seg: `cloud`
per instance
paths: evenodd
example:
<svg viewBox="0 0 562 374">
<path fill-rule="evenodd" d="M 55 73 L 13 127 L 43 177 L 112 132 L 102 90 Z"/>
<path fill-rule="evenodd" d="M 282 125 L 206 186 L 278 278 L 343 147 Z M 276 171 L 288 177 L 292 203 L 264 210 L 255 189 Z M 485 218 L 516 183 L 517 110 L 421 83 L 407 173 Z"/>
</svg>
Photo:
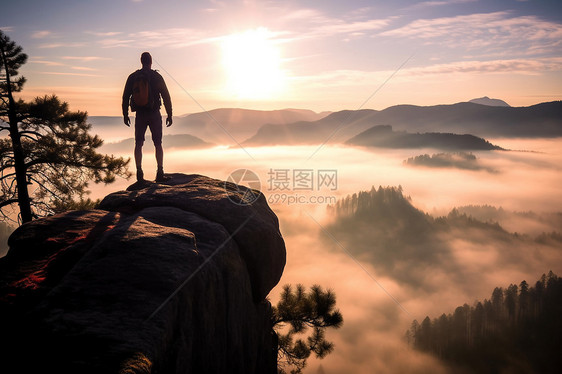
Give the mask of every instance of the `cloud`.
<svg viewBox="0 0 562 374">
<path fill-rule="evenodd" d="M 65 66 L 62 63 L 53 61 L 37 59 L 34 58 L 29 61 L 30 63 L 46 65 L 47 66 Z"/>
<path fill-rule="evenodd" d="M 71 69 L 85 71 L 97 71 L 98 69 L 87 67 L 75 66 L 71 66 Z"/>
<path fill-rule="evenodd" d="M 82 73 L 78 73 L 60 72 L 40 72 L 40 74 L 56 75 L 67 76 L 75 76 L 92 77 L 96 77 L 100 75 L 98 75 Z"/>
<path fill-rule="evenodd" d="M 310 33 L 315 36 L 329 36 L 339 34 L 349 34 L 353 33 L 377 30 L 386 27 L 391 21 L 390 17 L 387 19 L 373 19 L 365 21 L 347 22 L 340 20 L 334 20 L 328 23 L 313 29 Z"/>
<path fill-rule="evenodd" d="M 134 48 L 168 47 L 173 48 L 177 48 L 201 44 L 211 43 L 221 39 L 219 35 L 210 35 L 199 30 L 187 28 L 170 28 L 166 29 L 161 29 L 129 33 L 121 38 L 108 37 L 99 40 L 96 42 L 104 48 L 121 48 L 125 47 Z"/>
<path fill-rule="evenodd" d="M 81 61 L 86 62 L 101 60 L 108 60 L 111 58 L 96 56 L 62 56 L 61 59 L 66 60 L 77 60 Z"/>
<path fill-rule="evenodd" d="M 341 35 L 348 37 L 359 37 L 387 27 L 395 17 L 390 17 L 385 19 L 347 20 L 325 16 L 322 12 L 312 9 L 298 9 L 280 17 L 281 24 L 287 24 L 289 28 L 278 31 L 271 30 L 272 38 L 274 42 L 284 43 L 296 40 Z M 96 42 L 104 48 L 120 48 L 127 47 L 136 48 L 140 46 L 147 47 L 162 47 L 179 48 L 219 42 L 224 39 L 227 35 L 210 31 L 204 31 L 200 29 L 176 27 L 129 33 L 106 32 L 108 33 L 88 32 L 101 38 Z M 355 18 L 366 13 L 369 8 L 364 8 L 359 11 L 350 13 L 349 17 Z M 210 8 L 203 11 L 215 11 L 217 8 Z M 300 30 L 304 24 L 307 30 Z"/>
<path fill-rule="evenodd" d="M 32 34 L 31 37 L 35 39 L 42 39 L 52 35 L 52 32 L 50 31 L 44 30 L 42 31 L 38 31 Z"/>
<path fill-rule="evenodd" d="M 489 73 L 522 74 L 541 74 L 547 71 L 562 71 L 562 57 L 551 57 L 553 58 L 531 59 L 491 60 L 492 61 L 461 61 L 444 64 L 437 64 L 423 67 L 404 69 L 402 74 L 405 75 L 451 74 L 474 73 L 484 74 Z"/>
<path fill-rule="evenodd" d="M 559 44 L 562 37 L 562 24 L 544 20 L 536 16 L 521 16 L 513 17 L 509 11 L 491 12 L 440 18 L 415 20 L 404 26 L 382 32 L 378 37 L 393 37 L 415 39 L 421 39 L 427 44 L 436 44 L 452 48 L 459 47 L 471 49 L 486 48 L 500 48 L 519 54 L 539 49 L 545 50 Z"/>
<path fill-rule="evenodd" d="M 98 44 L 103 48 L 114 48 L 131 47 L 134 40 L 130 39 L 121 39 L 109 38 L 111 39 L 106 39 L 98 40 Z"/>
<path fill-rule="evenodd" d="M 50 43 L 42 44 L 37 48 L 46 49 L 51 49 L 65 47 L 76 48 L 85 46 L 85 43 L 75 42 L 73 43 Z"/>
<path fill-rule="evenodd" d="M 282 22 L 290 24 L 296 23 L 297 27 L 304 24 L 308 27 L 304 30 L 294 31 L 292 32 L 294 40 L 302 39 L 343 35 L 379 30 L 388 26 L 397 16 L 379 19 L 371 19 L 360 21 L 349 21 L 343 18 L 335 18 L 324 15 L 324 13 L 314 9 L 299 9 L 289 13 L 281 18 Z M 362 8 L 359 13 L 349 13 L 352 18 L 358 15 L 364 15 L 370 8 Z"/>
<path fill-rule="evenodd" d="M 373 11 L 373 7 L 368 6 L 366 7 L 358 8 L 346 13 L 345 17 L 356 18 L 361 18 L 365 17 L 370 13 Z"/>
<path fill-rule="evenodd" d="M 476 60 L 468 61 L 461 61 L 418 67 L 403 68 L 393 77 L 394 81 L 417 79 L 421 77 L 428 77 L 438 75 L 462 75 L 505 74 L 540 75 L 546 72 L 553 72 L 562 71 L 562 57 L 550 57 L 552 58 L 499 60 L 481 61 Z M 325 71 L 312 75 L 293 76 L 292 80 L 296 85 L 312 89 L 351 87 L 364 87 L 370 84 L 373 90 L 383 81 L 387 79 L 394 71 L 389 70 L 371 71 L 347 69 Z"/>
<path fill-rule="evenodd" d="M 42 59 L 41 57 L 31 58 L 30 63 L 39 64 L 46 66 L 57 66 L 66 67 L 74 70 L 89 71 L 95 71 L 99 69 L 89 67 L 77 66 L 70 66 L 67 64 L 61 62 Z M 62 59 L 67 60 L 74 60 L 85 61 L 83 62 L 98 60 L 103 59 L 107 59 L 105 58 L 89 56 L 83 57 L 63 56 Z M 71 75 L 75 74 L 69 73 L 64 73 L 46 72 L 46 74 Z"/>
<path fill-rule="evenodd" d="M 442 6 L 457 4 L 469 3 L 473 2 L 477 2 L 479 0 L 451 0 L 447 1 L 426 1 L 418 3 L 410 7 L 407 8 L 410 9 L 417 9 L 429 7 Z"/>
<path fill-rule="evenodd" d="M 102 37 L 107 37 L 114 36 L 122 34 L 122 32 L 113 31 L 107 32 L 98 32 L 88 31 L 85 33 L 89 34 Z"/>
</svg>

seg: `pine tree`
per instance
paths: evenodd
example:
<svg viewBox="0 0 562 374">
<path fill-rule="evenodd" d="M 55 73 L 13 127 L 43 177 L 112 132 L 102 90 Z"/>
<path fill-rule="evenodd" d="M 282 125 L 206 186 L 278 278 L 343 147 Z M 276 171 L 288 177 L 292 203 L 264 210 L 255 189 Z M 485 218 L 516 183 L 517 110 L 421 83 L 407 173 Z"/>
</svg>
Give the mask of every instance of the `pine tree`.
<svg viewBox="0 0 562 374">
<path fill-rule="evenodd" d="M 292 366 L 291 374 L 301 373 L 306 365 L 306 361 L 313 352 L 318 358 L 322 358 L 333 351 L 334 345 L 325 339 L 325 329 L 329 327 L 338 328 L 344 323 L 341 313 L 335 307 L 336 301 L 335 294 L 329 290 L 325 291 L 318 285 L 313 285 L 307 294 L 303 286 L 299 284 L 294 291 L 290 285 L 285 285 L 281 298 L 276 307 L 273 307 L 273 324 L 279 339 L 278 348 L 278 361 L 281 366 Z M 309 326 L 313 329 L 312 334 L 305 341 L 301 339 L 293 340 L 295 334 L 304 334 Z M 281 332 L 288 325 L 289 329 L 286 333 Z M 280 367 L 279 372 L 285 372 Z"/>
<path fill-rule="evenodd" d="M 506 289 L 495 287 L 491 300 L 476 301 L 472 308 L 466 304 L 455 309 L 454 314 L 443 315 L 438 319 L 431 320 L 427 316 L 420 325 L 414 320 L 407 336 L 411 337 L 411 344 L 414 348 L 429 352 L 456 365 L 471 369 L 470 372 L 487 373 L 514 372 L 559 373 L 562 366 L 561 346 L 562 326 L 561 310 L 562 300 L 562 280 L 551 271 L 547 275 L 543 275 L 534 287 L 529 287 L 527 281 L 522 281 L 519 287 L 513 283 Z"/>
<path fill-rule="evenodd" d="M 9 131 L 9 137 L 0 138 L 0 211 L 6 219 L 10 217 L 3 208 L 19 203 L 19 216 L 22 223 L 28 222 L 37 217 L 55 213 L 80 206 L 93 206 L 93 201 L 83 198 L 88 192 L 87 188 L 90 181 L 97 183 L 112 183 L 116 176 L 130 177 L 127 167 L 129 160 L 101 154 L 96 151 L 104 142 L 99 137 L 90 135 L 91 125 L 87 123 L 87 113 L 79 111 L 73 112 L 68 109 L 68 104 L 59 100 L 55 95 L 35 98 L 31 103 L 13 99 L 13 93 L 21 91 L 25 82 L 25 77 L 13 78 L 18 75 L 18 69 L 28 60 L 21 48 L 0 31 L 0 47 L 2 56 L 0 92 L 0 132 Z M 27 187 L 33 189 L 31 197 Z"/>
<path fill-rule="evenodd" d="M 17 193 L 5 195 L 2 190 L 2 199 L 0 202 L 0 208 L 7 205 L 18 202 L 20 208 L 21 220 L 25 222 L 31 221 L 32 217 L 29 195 L 27 189 L 26 172 L 24 154 L 21 143 L 21 137 L 18 127 L 18 118 L 16 108 L 16 103 L 13 97 L 13 92 L 17 92 L 21 91 L 26 80 L 23 76 L 15 78 L 18 74 L 18 70 L 27 60 L 27 56 L 23 51 L 21 46 L 19 46 L 0 30 L 0 55 L 1 59 L 0 72 L 0 97 L 2 101 L 0 109 L 0 120 L 4 123 L 7 116 L 9 127 L 2 126 L 0 130 L 9 130 L 11 142 L 12 153 L 10 157 L 12 160 L 13 176 L 16 182 L 16 186 Z M 4 167 L 4 157 L 2 157 L 1 166 Z M 5 179 L 3 177 L 2 182 L 3 188 Z"/>
</svg>

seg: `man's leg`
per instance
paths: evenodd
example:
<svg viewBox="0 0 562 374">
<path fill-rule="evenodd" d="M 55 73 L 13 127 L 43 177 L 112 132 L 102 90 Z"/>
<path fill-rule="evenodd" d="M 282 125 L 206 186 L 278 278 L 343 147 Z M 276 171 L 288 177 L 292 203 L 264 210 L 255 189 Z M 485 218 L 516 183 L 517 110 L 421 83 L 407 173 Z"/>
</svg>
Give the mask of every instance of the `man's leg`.
<svg viewBox="0 0 562 374">
<path fill-rule="evenodd" d="M 148 118 L 147 114 L 141 111 L 137 111 L 135 119 L 135 146 L 134 153 L 135 163 L 137 171 L 137 181 L 144 181 L 144 175 L 142 169 L 142 148 L 144 143 L 145 137 L 145 133 L 148 126 Z"/>
<path fill-rule="evenodd" d="M 144 177 L 142 169 L 142 148 L 143 144 L 138 142 L 135 142 L 134 156 L 137 173 L 137 180 L 141 182 L 144 178 Z"/>
<path fill-rule="evenodd" d="M 162 135 L 162 119 L 161 115 L 159 111 L 155 111 L 151 117 L 149 124 L 151 130 L 153 143 L 155 148 L 155 155 L 157 163 L 157 168 L 156 181 L 161 182 L 165 180 L 164 176 L 163 167 L 163 158 Z"/>
<path fill-rule="evenodd" d="M 163 170 L 163 150 L 162 143 L 159 143 L 157 146 L 155 143 L 155 153 L 157 164 L 158 171 L 159 170 Z"/>
</svg>

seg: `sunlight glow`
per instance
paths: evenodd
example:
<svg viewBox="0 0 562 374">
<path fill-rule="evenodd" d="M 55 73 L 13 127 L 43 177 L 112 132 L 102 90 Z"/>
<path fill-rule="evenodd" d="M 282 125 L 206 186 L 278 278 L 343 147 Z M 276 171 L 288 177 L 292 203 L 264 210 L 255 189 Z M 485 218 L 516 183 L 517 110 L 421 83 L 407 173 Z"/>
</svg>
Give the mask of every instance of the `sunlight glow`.
<svg viewBox="0 0 562 374">
<path fill-rule="evenodd" d="M 267 28 L 258 28 L 229 36 L 222 41 L 223 64 L 227 77 L 226 86 L 227 92 L 236 96 L 240 99 L 271 99 L 282 93 L 285 85 L 285 75 L 281 68 L 280 50 L 272 38 L 272 34 Z"/>
</svg>

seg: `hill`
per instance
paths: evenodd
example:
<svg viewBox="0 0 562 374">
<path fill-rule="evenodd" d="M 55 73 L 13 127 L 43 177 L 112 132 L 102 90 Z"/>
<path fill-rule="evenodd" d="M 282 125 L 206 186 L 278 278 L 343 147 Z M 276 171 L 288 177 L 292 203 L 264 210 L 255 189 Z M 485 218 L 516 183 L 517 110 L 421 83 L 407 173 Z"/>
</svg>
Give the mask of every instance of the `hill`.
<svg viewBox="0 0 562 374">
<path fill-rule="evenodd" d="M 510 105 L 504 101 L 500 99 L 493 99 L 486 96 L 482 97 L 473 99 L 468 101 L 471 103 L 480 104 L 480 105 L 495 106 L 506 107 L 510 107 Z"/>
<path fill-rule="evenodd" d="M 462 135 L 446 133 L 408 133 L 404 131 L 393 131 L 391 126 L 378 125 L 371 128 L 355 136 L 346 142 L 346 144 L 370 147 L 385 148 L 429 148 L 449 150 L 504 150 L 501 147 L 494 145 L 483 139 L 472 135 L 466 134 Z"/>
</svg>

